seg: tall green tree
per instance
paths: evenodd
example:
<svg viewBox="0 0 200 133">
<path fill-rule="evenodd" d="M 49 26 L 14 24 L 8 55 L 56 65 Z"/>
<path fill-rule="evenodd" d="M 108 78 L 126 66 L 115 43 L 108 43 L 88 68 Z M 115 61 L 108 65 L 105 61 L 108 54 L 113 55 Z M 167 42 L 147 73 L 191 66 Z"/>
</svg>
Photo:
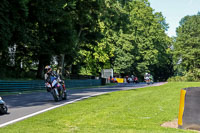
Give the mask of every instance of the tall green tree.
<svg viewBox="0 0 200 133">
<path fill-rule="evenodd" d="M 83 53 L 86 57 L 85 63 L 92 69 L 89 71 L 99 71 L 104 68 L 114 68 L 115 73 L 128 74 L 134 74 L 142 76 L 144 72 L 150 72 L 152 73 L 161 79 L 165 79 L 170 76 L 173 72 L 165 70 L 170 66 L 171 68 L 171 55 L 167 47 L 171 45 L 171 39 L 165 34 L 165 30 L 167 30 L 168 26 L 166 23 L 164 18 L 161 13 L 154 13 L 152 8 L 147 0 L 119 1 L 108 0 L 104 2 L 104 6 L 99 19 L 100 26 L 103 37 L 101 41 L 97 41 L 98 44 L 105 44 L 103 45 L 98 45 L 94 47 L 94 45 L 88 45 L 88 51 L 86 48 Z M 97 50 L 103 51 L 104 55 L 105 56 L 101 56 Z M 92 55 L 98 55 L 97 59 Z"/>
<path fill-rule="evenodd" d="M 28 15 L 28 9 L 26 3 L 28 2 L 25 0 L 20 0 L 16 1 L 8 0 L 4 0 L 1 2 L 0 11 L 1 9 L 0 16 L 0 57 L 1 61 L 0 64 L 1 69 L 4 69 L 5 71 L 2 72 L 7 72 L 6 70 L 9 64 L 10 60 L 9 49 L 7 48 L 11 47 L 10 48 L 14 46 L 18 48 L 19 45 L 27 40 L 26 31 L 26 19 Z M 14 65 L 16 66 L 15 72 L 16 70 L 18 65 L 15 61 L 17 60 L 15 59 L 16 60 L 12 60 L 12 66 Z"/>
<path fill-rule="evenodd" d="M 75 47 L 78 52 L 78 55 L 73 64 L 72 72 L 78 74 L 81 69 L 80 65 L 81 66 L 91 70 L 87 70 L 93 73 L 91 74 L 97 74 L 97 70 L 93 68 L 98 68 L 98 63 L 94 60 L 92 59 L 96 59 L 97 55 L 98 54 L 94 52 L 98 49 L 99 44 L 98 43 L 103 37 L 101 32 L 99 20 L 99 16 L 101 15 L 101 11 L 102 3 L 105 1 L 101 0 L 96 1 L 90 0 L 86 0 L 84 1 L 78 0 L 75 2 L 74 15 L 74 25 L 77 34 L 76 47 Z"/>
<path fill-rule="evenodd" d="M 37 76 L 38 78 L 42 78 L 42 73 L 45 65 L 50 64 L 51 58 L 53 56 L 62 54 L 66 53 L 70 53 L 70 51 L 72 51 L 74 43 L 74 31 L 70 14 L 65 10 L 65 1 L 61 0 L 40 1 L 38 0 L 30 0 L 28 6 L 29 4 L 29 29 L 32 39 L 31 44 L 30 42 L 30 47 L 34 46 L 34 53 L 37 58 L 39 61 Z"/>
<path fill-rule="evenodd" d="M 30 72 L 32 68 L 37 69 L 37 77 L 41 78 L 43 74 L 42 73 L 45 65 L 50 64 L 52 57 L 57 57 L 57 60 L 60 67 L 65 66 L 65 68 L 72 66 L 72 72 L 78 74 L 84 70 L 93 75 L 98 75 L 103 68 L 114 68 L 115 73 L 124 74 L 134 74 L 142 76 L 144 72 L 148 71 L 156 75 L 161 79 L 170 75 L 170 71 L 167 71 L 167 75 L 162 72 L 166 71 L 167 67 L 171 67 L 171 55 L 168 46 L 170 46 L 171 40 L 165 33 L 168 27 L 162 14 L 153 11 L 148 0 L 91 0 L 70 0 L 65 1 L 61 0 L 52 0 L 48 1 L 30 0 L 8 1 L 3 0 L 0 9 L 2 10 L 1 14 L 1 25 L 0 32 L 1 38 L 0 53 L 1 59 L 7 59 L 5 57 L 9 57 L 8 48 L 10 46 L 15 46 L 16 48 L 14 63 L 15 68 L 22 71 Z M 6 60 L 3 62 L 9 62 L 9 58 Z"/>
<path fill-rule="evenodd" d="M 120 37 L 120 43 L 123 47 L 116 45 L 115 64 L 115 70 L 118 70 L 118 74 L 119 73 L 135 74 L 141 76 L 146 72 L 150 72 L 157 77 L 163 78 L 164 73 L 161 77 L 160 72 L 166 71 L 167 67 L 160 67 L 162 63 L 162 66 L 167 66 L 171 64 L 170 55 L 168 51 L 167 53 L 168 48 L 171 44 L 171 39 L 165 34 L 165 30 L 166 30 L 168 26 L 166 23 L 164 18 L 161 13 L 154 13 L 153 9 L 150 7 L 150 3 L 146 0 L 135 0 L 128 3 L 124 6 L 124 11 L 129 16 L 125 23 L 122 28 L 123 32 Z M 164 78 L 166 79 L 169 75 L 170 77 L 171 72 L 164 74 L 168 76 Z M 129 52 L 126 51 L 128 48 Z M 124 46 L 126 49 L 123 49 Z M 117 53 L 122 53 L 120 54 Z"/>
<path fill-rule="evenodd" d="M 174 45 L 174 52 L 175 66 L 176 70 L 178 68 L 182 68 L 182 72 L 184 75 L 188 74 L 193 76 L 196 79 L 200 79 L 200 60 L 199 56 L 200 50 L 200 14 L 198 13 L 197 15 L 187 16 L 186 16 L 180 21 L 180 25 L 177 29 L 177 36 L 176 41 Z"/>
</svg>

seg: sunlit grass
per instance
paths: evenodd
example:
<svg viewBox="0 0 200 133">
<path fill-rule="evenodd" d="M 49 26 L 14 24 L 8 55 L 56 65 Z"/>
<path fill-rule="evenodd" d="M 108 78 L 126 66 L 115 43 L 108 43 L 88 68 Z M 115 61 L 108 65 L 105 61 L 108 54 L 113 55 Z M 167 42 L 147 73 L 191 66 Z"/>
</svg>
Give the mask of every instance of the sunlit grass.
<svg viewBox="0 0 200 133">
<path fill-rule="evenodd" d="M 167 128 L 159 126 L 164 122 L 176 119 L 178 116 L 179 105 L 180 95 L 180 89 L 188 87 L 200 86 L 200 83 L 173 83 L 173 82 L 161 86 L 153 87 L 142 88 L 134 90 L 123 91 L 115 92 L 91 98 L 61 107 L 36 116 L 0 129 L 0 133 L 11 133 L 15 132 L 26 133 L 51 133 L 55 132 L 60 133 L 72 132 L 97 133 L 95 132 L 104 133 L 148 133 L 179 132 L 192 132 L 179 129 Z"/>
</svg>

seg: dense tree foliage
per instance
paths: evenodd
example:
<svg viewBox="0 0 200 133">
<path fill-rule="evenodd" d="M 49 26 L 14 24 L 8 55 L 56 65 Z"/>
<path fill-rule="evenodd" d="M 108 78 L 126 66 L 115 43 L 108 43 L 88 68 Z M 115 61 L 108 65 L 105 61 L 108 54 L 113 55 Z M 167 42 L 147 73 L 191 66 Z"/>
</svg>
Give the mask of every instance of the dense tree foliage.
<svg viewBox="0 0 200 133">
<path fill-rule="evenodd" d="M 170 48 L 172 40 L 164 33 L 168 27 L 162 14 L 154 11 L 150 6 L 149 0 L 51 0 L 47 1 L 35 0 L 20 0 L 16 1 L 6 0 L 2 0 L 0 8 L 0 26 L 0 48 L 1 68 L 5 69 L 3 77 L 30 77 L 30 75 L 42 78 L 44 66 L 53 62 L 57 62 L 57 68 L 64 68 L 65 72 L 76 74 L 89 74 L 98 76 L 103 68 L 113 68 L 115 73 L 123 75 L 129 75 L 133 74 L 142 77 L 145 72 L 150 72 L 159 80 L 164 80 L 173 74 L 172 67 L 172 58 Z M 13 68 L 13 73 L 5 70 L 10 68 Z"/>
<path fill-rule="evenodd" d="M 180 21 L 180 25 L 177 29 L 177 35 L 176 40 L 174 46 L 174 58 L 175 70 L 177 71 L 177 75 L 181 76 L 184 75 L 189 79 L 187 80 L 196 80 L 200 79 L 200 55 L 199 57 L 200 49 L 200 15 L 199 13 L 196 15 L 190 16 L 186 16 Z"/>
</svg>

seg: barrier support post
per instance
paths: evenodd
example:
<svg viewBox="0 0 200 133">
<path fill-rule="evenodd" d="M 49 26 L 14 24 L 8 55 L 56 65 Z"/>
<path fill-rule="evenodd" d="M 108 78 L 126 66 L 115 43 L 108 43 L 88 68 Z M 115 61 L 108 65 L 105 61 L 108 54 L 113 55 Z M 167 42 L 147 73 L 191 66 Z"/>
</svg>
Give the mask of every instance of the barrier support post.
<svg viewBox="0 0 200 133">
<path fill-rule="evenodd" d="M 182 120 L 184 109 L 185 100 L 186 90 L 181 89 L 183 90 L 181 90 L 180 99 L 179 111 L 178 122 L 178 127 L 181 128 L 183 124 Z"/>
</svg>

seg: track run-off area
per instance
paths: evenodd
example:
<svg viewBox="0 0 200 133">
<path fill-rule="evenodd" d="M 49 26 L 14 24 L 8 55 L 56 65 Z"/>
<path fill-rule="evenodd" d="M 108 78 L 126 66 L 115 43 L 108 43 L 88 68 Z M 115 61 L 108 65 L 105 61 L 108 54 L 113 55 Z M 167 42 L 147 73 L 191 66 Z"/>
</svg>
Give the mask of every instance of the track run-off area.
<svg viewBox="0 0 200 133">
<path fill-rule="evenodd" d="M 118 84 L 114 86 L 105 86 L 93 88 L 77 89 L 71 89 L 67 90 L 68 95 L 68 99 L 63 101 L 57 102 L 54 101 L 52 96 L 50 93 L 44 92 L 40 92 L 28 94 L 22 94 L 14 95 L 2 96 L 3 99 L 6 103 L 8 107 L 8 114 L 2 115 L 0 115 L 0 127 L 4 127 L 5 126 L 25 119 L 36 115 L 47 111 L 53 109 L 72 103 L 85 99 L 96 96 L 116 91 L 135 89 L 152 86 L 159 86 L 164 84 L 167 82 L 158 82 L 160 83 L 156 83 L 149 85 L 148 85 L 144 83 L 134 84 L 133 83 L 127 84 L 129 83 Z"/>
</svg>

